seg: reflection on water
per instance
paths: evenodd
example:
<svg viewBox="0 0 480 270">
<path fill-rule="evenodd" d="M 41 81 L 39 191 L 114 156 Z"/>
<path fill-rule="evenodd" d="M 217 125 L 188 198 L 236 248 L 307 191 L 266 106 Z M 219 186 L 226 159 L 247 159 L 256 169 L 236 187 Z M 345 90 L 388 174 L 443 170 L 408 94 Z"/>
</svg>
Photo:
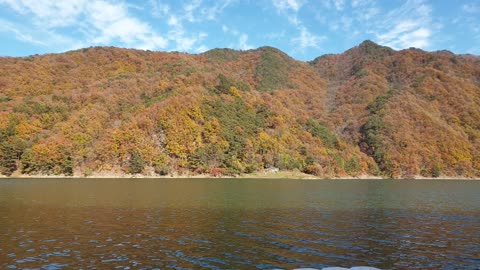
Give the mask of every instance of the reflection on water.
<svg viewBox="0 0 480 270">
<path fill-rule="evenodd" d="M 368 265 L 384 269 L 479 269 L 480 263 L 480 182 L 444 181 L 304 181 L 279 180 L 191 180 L 0 180 L 0 269 L 29 268 L 59 269 L 63 268 L 106 269 L 170 269 L 200 268 L 213 269 L 257 269 L 342 266 Z"/>
</svg>

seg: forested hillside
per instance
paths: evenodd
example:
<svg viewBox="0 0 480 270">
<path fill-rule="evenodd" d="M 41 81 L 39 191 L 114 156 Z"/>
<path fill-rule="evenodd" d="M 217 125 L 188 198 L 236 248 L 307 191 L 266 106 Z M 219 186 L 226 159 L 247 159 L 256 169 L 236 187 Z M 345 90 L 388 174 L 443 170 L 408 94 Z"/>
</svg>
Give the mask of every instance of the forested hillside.
<svg viewBox="0 0 480 270">
<path fill-rule="evenodd" d="M 429 53 L 416 49 L 397 51 L 367 41 L 341 54 L 322 56 L 308 63 L 295 60 L 275 48 L 267 47 L 246 51 L 216 49 L 197 55 L 145 51 L 107 47 L 96 47 L 59 54 L 39 55 L 21 58 L 0 57 L 0 173 L 4 175 L 45 174 L 86 176 L 104 172 L 153 175 L 190 174 L 236 175 L 275 167 L 284 170 L 296 170 L 321 177 L 376 175 L 391 177 L 408 177 L 414 175 L 480 177 L 480 57 L 465 55 L 455 55 L 446 51 Z"/>
<path fill-rule="evenodd" d="M 359 46 L 339 55 L 328 55 L 315 59 L 312 63 L 321 76 L 329 82 L 330 121 L 336 128 L 337 133 L 351 144 L 359 146 L 363 152 L 374 158 L 383 174 L 396 177 L 413 175 L 436 176 L 442 175 L 455 176 L 468 176 L 479 175 L 480 167 L 480 58 L 469 55 L 458 56 L 446 51 L 429 53 L 416 49 L 397 51 L 366 41 Z"/>
</svg>

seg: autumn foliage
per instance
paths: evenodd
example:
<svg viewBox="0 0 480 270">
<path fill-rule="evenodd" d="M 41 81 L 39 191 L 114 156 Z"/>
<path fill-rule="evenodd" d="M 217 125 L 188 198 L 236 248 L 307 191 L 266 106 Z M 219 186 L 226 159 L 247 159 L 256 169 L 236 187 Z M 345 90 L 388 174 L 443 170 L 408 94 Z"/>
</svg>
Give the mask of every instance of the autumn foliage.
<svg viewBox="0 0 480 270">
<path fill-rule="evenodd" d="M 477 56 L 455 55 L 446 51 L 429 53 L 414 49 L 396 51 L 367 41 L 343 54 L 322 56 L 309 63 L 296 61 L 277 49 L 267 47 L 246 51 L 216 49 L 199 55 L 155 52 L 103 47 L 89 48 L 65 53 L 19 58 L 0 58 L 0 173 L 6 175 L 15 173 L 36 174 L 87 175 L 102 171 L 142 174 L 205 173 L 217 176 L 247 173 L 274 167 L 283 170 L 297 170 L 322 177 L 375 174 L 393 177 L 423 176 L 480 176 L 480 60 Z"/>
</svg>

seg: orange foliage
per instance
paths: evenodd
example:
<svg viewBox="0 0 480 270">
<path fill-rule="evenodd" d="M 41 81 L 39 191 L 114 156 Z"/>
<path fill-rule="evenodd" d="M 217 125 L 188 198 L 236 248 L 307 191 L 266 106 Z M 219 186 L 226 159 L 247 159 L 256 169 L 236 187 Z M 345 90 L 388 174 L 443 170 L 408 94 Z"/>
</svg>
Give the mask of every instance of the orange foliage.
<svg viewBox="0 0 480 270">
<path fill-rule="evenodd" d="M 200 55 L 154 52 L 104 47 L 89 48 L 65 53 L 21 58 L 0 58 L 0 161 L 9 164 L 25 164 L 26 172 L 69 173 L 70 162 L 76 171 L 83 172 L 105 169 L 128 171 L 133 156 L 143 165 L 162 173 L 185 170 L 211 172 L 215 167 L 227 174 L 246 172 L 273 166 L 283 169 L 297 169 L 324 177 L 379 173 L 395 177 L 419 175 L 480 176 L 480 71 L 479 58 L 475 56 L 459 56 L 445 51 L 430 53 L 415 49 L 396 51 L 367 41 L 341 54 L 322 56 L 309 63 L 297 61 L 278 50 L 267 47 L 247 51 L 213 50 Z M 319 132 L 328 132 L 328 137 L 313 133 L 307 123 L 316 123 Z M 336 143 L 332 145 L 325 138 L 335 138 Z M 7 155 L 11 149 L 16 149 L 15 155 Z M 220 77 L 225 85 L 218 87 Z"/>
</svg>

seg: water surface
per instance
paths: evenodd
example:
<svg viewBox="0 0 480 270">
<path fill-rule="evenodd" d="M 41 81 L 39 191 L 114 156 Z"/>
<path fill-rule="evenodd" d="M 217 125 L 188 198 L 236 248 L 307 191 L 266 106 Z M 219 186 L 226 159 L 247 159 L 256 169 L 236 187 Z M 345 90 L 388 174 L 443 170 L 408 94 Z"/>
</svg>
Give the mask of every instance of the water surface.
<svg viewBox="0 0 480 270">
<path fill-rule="evenodd" d="M 50 179 L 0 180 L 0 269 L 38 268 L 49 269 L 74 268 L 96 269 L 260 269 L 309 267 L 320 268 L 331 266 L 351 267 L 365 265 L 386 269 L 480 269 L 480 181 L 450 181 L 338 180 L 312 181 L 307 180 L 185 179 Z"/>
</svg>

